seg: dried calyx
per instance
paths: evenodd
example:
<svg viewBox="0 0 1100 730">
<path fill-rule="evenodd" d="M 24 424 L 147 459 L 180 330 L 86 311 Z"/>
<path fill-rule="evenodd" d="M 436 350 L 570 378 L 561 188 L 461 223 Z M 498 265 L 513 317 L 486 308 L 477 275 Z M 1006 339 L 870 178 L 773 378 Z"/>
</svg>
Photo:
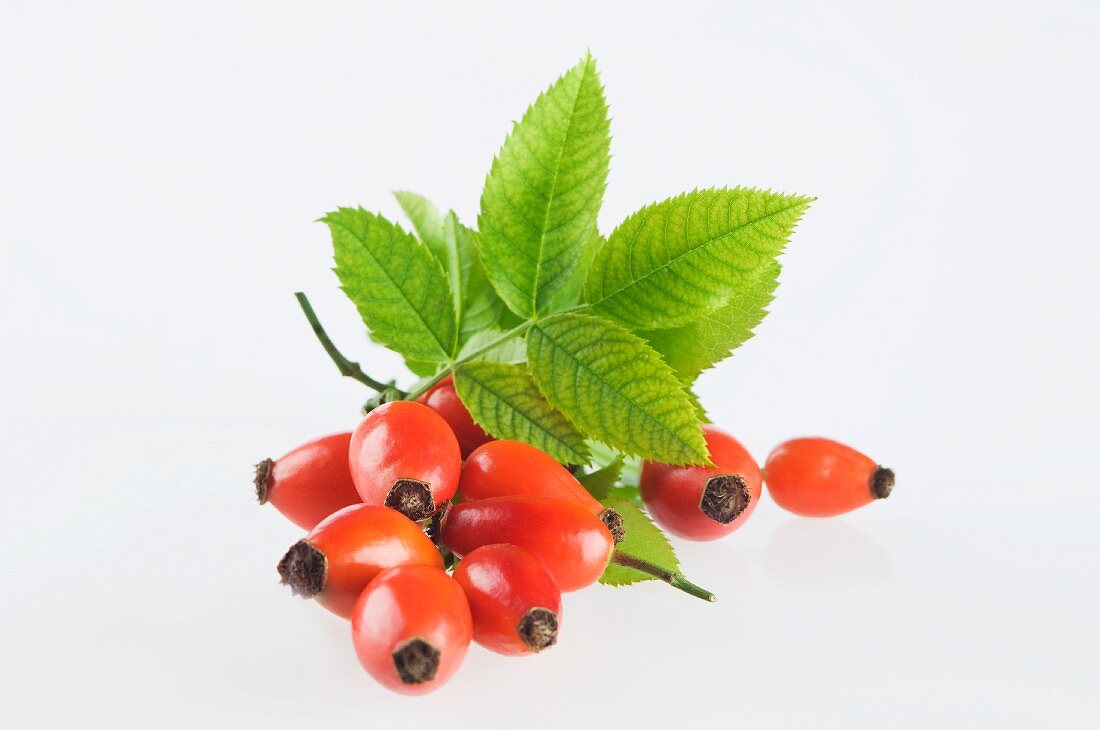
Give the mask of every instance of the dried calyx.
<svg viewBox="0 0 1100 730">
<path fill-rule="evenodd" d="M 556 643 L 558 628 L 558 619 L 555 613 L 545 608 L 537 607 L 529 609 L 523 616 L 517 627 L 518 634 L 525 644 L 535 653 Z"/>
<path fill-rule="evenodd" d="M 614 509 L 609 508 L 600 513 L 599 518 L 609 530 L 616 544 L 621 543 L 626 534 L 625 523 L 621 515 Z"/>
<path fill-rule="evenodd" d="M 267 502 L 268 492 L 268 483 L 274 464 L 273 459 L 267 458 L 258 463 L 255 468 L 254 485 L 258 502 L 262 505 Z"/>
<path fill-rule="evenodd" d="M 395 481 L 387 494 L 384 504 L 404 514 L 415 522 L 428 518 L 436 510 L 429 483 L 418 480 L 401 478 Z"/>
<path fill-rule="evenodd" d="M 310 598 L 320 593 L 325 588 L 327 565 L 327 560 L 323 552 L 303 538 L 289 549 L 277 566 L 283 584 L 289 585 L 295 594 Z"/>
<path fill-rule="evenodd" d="M 876 468 L 871 479 L 871 489 L 872 493 L 876 498 L 880 499 L 888 497 L 891 493 L 895 483 L 895 474 L 891 469 L 880 466 Z"/>
<path fill-rule="evenodd" d="M 406 684 L 420 684 L 433 680 L 436 674 L 439 666 L 441 654 L 437 648 L 425 640 L 419 637 L 415 637 L 405 642 L 393 651 L 392 656 L 395 669 L 402 682 Z"/>
<path fill-rule="evenodd" d="M 700 509 L 710 518 L 722 524 L 730 523 L 743 513 L 750 503 L 751 497 L 746 480 L 739 474 L 723 474 L 708 479 L 701 498 Z"/>
</svg>

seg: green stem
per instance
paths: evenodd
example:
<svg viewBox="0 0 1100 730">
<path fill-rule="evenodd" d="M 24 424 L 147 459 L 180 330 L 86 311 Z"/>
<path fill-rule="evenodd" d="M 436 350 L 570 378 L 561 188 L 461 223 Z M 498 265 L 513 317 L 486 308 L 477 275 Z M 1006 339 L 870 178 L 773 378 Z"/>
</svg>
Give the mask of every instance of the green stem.
<svg viewBox="0 0 1100 730">
<path fill-rule="evenodd" d="M 640 571 L 661 580 L 678 589 L 693 596 L 712 603 L 718 599 L 713 593 L 687 580 L 682 574 L 667 570 L 647 561 L 616 549 L 612 554 L 611 562 L 621 566 Z"/>
<path fill-rule="evenodd" d="M 348 360 L 336 347 L 325 331 L 305 294 L 301 292 L 296 292 L 295 296 L 314 333 L 330 358 L 337 367 L 341 375 L 353 378 L 380 393 L 393 387 L 391 383 L 383 383 L 372 378 L 364 372 L 358 363 Z"/>
</svg>

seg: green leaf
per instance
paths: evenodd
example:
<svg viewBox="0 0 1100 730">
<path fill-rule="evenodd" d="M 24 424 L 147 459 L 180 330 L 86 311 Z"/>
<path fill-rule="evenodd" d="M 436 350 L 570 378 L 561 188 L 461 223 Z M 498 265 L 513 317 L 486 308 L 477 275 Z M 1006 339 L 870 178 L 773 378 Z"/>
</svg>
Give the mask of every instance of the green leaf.
<svg viewBox="0 0 1100 730">
<path fill-rule="evenodd" d="M 665 329 L 689 323 L 706 312 L 723 306 L 781 252 L 799 219 L 813 199 L 745 188 L 699 190 L 645 207 L 627 218 L 613 233 L 595 257 L 584 284 L 584 297 L 595 311 L 637 329 Z"/>
<path fill-rule="evenodd" d="M 609 464 L 586 474 L 577 474 L 576 478 L 596 499 L 603 499 L 607 497 L 610 491 L 617 483 L 621 476 L 624 464 L 622 455 L 615 457 Z"/>
<path fill-rule="evenodd" d="M 321 219 L 330 227 L 334 245 L 335 270 L 344 291 L 355 304 L 375 340 L 413 361 L 446 362 L 454 350 L 456 338 L 455 314 L 448 282 L 438 261 L 410 234 L 383 218 L 362 209 L 341 208 Z"/>
<path fill-rule="evenodd" d="M 458 332 L 457 345 L 460 349 L 473 333 L 493 325 L 499 320 L 502 303 L 490 285 L 480 260 L 475 233 L 461 223 L 453 210 L 442 216 L 435 205 L 422 196 L 406 191 L 393 193 L 411 222 L 419 238 L 438 260 L 447 276 L 454 302 Z"/>
<path fill-rule="evenodd" d="M 646 331 L 638 333 L 652 345 L 684 381 L 690 383 L 702 372 L 728 356 L 753 335 L 753 330 L 767 314 L 767 307 L 773 299 L 781 266 L 777 261 L 766 266 L 758 278 L 734 294 L 727 304 L 686 325 L 670 329 Z"/>
<path fill-rule="evenodd" d="M 460 314 L 459 327 L 459 346 L 463 344 L 476 334 L 497 324 L 503 305 L 488 281 L 478 250 L 476 233 L 461 223 L 454 212 L 450 211 L 444 219 L 444 238 L 453 241 L 459 264 L 455 277 L 458 282 L 457 295 Z"/>
<path fill-rule="evenodd" d="M 594 229 L 590 238 L 581 254 L 579 264 L 570 281 L 554 299 L 550 306 L 548 311 L 553 312 L 565 309 L 579 302 L 583 283 L 591 263 L 595 256 L 607 241 Z"/>
<path fill-rule="evenodd" d="M 590 55 L 565 74 L 532 104 L 503 144 L 486 179 L 478 221 L 480 249 L 489 278 L 509 309 L 526 318 L 545 310 L 559 292 L 567 286 L 596 222 L 609 168 L 609 119 L 594 59 Z"/>
<path fill-rule="evenodd" d="M 518 440 L 531 444 L 549 454 L 561 463 L 585 464 L 589 459 L 584 439 L 560 412 L 553 408 L 539 391 L 527 370 L 522 366 L 488 362 L 472 362 L 458 366 L 455 373 L 456 390 L 476 422 L 495 438 Z"/>
<path fill-rule="evenodd" d="M 446 271 L 451 260 L 452 247 L 448 245 L 444 237 L 444 218 L 436 206 L 423 196 L 409 191 L 397 191 L 393 194 L 409 219 L 419 240 L 427 246 Z"/>
<path fill-rule="evenodd" d="M 639 487 L 635 484 L 625 484 L 620 486 L 616 486 L 611 489 L 608 494 L 607 499 L 618 499 L 630 502 L 640 507 L 644 506 L 640 493 Z M 624 481 L 627 479 L 624 471 Z"/>
<path fill-rule="evenodd" d="M 613 498 L 601 500 L 605 506 L 616 510 L 623 517 L 625 529 L 625 539 L 617 546 L 619 550 L 657 565 L 670 571 L 679 572 L 679 562 L 671 545 L 665 536 L 640 508 L 631 501 Z M 656 579 L 650 575 L 614 564 L 609 564 L 598 582 L 606 585 L 621 586 Z"/>
<path fill-rule="evenodd" d="M 504 330 L 496 328 L 488 328 L 480 331 L 472 335 L 462 348 L 459 355 L 459 359 L 468 359 L 477 352 L 476 360 L 502 363 L 519 364 L 526 362 L 526 345 L 523 339 L 517 336 L 507 340 L 483 352 L 480 350 L 499 340 L 506 334 Z"/>
<path fill-rule="evenodd" d="M 528 362 L 534 379 L 551 404 L 584 432 L 627 454 L 634 454 L 674 464 L 697 464 L 710 463 L 700 425 L 691 400 L 673 371 L 646 342 L 617 323 L 586 314 L 563 313 L 535 322 L 527 335 Z"/>
</svg>

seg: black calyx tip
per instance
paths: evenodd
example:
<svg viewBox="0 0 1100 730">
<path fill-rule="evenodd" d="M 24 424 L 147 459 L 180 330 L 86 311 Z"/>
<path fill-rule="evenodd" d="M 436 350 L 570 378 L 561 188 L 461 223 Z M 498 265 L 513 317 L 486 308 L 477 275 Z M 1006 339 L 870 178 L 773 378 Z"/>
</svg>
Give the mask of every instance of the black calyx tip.
<svg viewBox="0 0 1100 730">
<path fill-rule="evenodd" d="M 395 481 L 387 494 L 384 505 L 402 513 L 414 521 L 419 521 L 427 518 L 435 512 L 435 506 L 429 483 L 417 480 L 401 478 Z"/>
<path fill-rule="evenodd" d="M 439 649 L 420 637 L 415 637 L 406 641 L 397 647 L 392 654 L 392 658 L 396 672 L 403 683 L 414 685 L 431 681 L 436 675 L 439 666 L 441 655 Z"/>
<path fill-rule="evenodd" d="M 745 478 L 739 474 L 722 474 L 710 478 L 705 485 L 700 502 L 700 508 L 705 515 L 722 524 L 728 524 L 741 515 L 749 505 L 751 501 L 751 496 Z"/>
<path fill-rule="evenodd" d="M 254 483 L 257 500 L 262 505 L 267 502 L 268 492 L 268 484 L 274 464 L 273 459 L 267 458 L 256 464 L 255 468 Z"/>
<path fill-rule="evenodd" d="M 277 567 L 283 583 L 291 587 L 295 595 L 311 598 L 323 591 L 326 582 L 327 560 L 323 552 L 303 538 L 289 549 Z"/>
<path fill-rule="evenodd" d="M 878 466 L 872 475 L 871 482 L 871 489 L 872 493 L 876 499 L 883 499 L 889 497 L 895 484 L 895 474 L 891 469 L 880 466 Z"/>
<path fill-rule="evenodd" d="M 600 513 L 599 518 L 605 525 L 613 536 L 614 542 L 616 544 L 620 543 L 625 537 L 626 532 L 625 523 L 621 515 L 614 509 L 609 508 Z"/>
<path fill-rule="evenodd" d="M 537 607 L 528 610 L 523 616 L 517 626 L 517 632 L 520 638 L 532 651 L 536 653 L 555 644 L 557 637 L 559 624 L 557 614 L 545 608 Z"/>
</svg>

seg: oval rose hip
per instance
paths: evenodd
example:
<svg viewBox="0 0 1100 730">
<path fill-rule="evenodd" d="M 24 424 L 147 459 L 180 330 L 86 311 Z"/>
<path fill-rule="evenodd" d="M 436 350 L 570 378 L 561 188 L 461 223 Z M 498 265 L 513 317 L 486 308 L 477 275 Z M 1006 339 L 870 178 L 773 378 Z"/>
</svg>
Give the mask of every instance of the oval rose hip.
<svg viewBox="0 0 1100 730">
<path fill-rule="evenodd" d="M 648 461 L 644 462 L 640 482 L 640 493 L 650 514 L 660 525 L 678 536 L 695 540 L 712 540 L 726 535 L 740 527 L 751 515 L 760 499 L 761 489 L 761 472 L 754 459 L 736 439 L 713 425 L 704 425 L 703 430 L 713 466 L 675 466 Z"/>
<path fill-rule="evenodd" d="M 439 551 L 418 525 L 396 511 L 386 507 L 359 504 L 346 508 L 323 520 L 304 538 L 290 548 L 277 567 L 283 582 L 291 586 L 296 594 L 315 599 L 324 607 L 347 619 L 358 596 L 370 581 L 383 570 L 396 566 L 416 564 L 442 568 L 443 562 Z"/>
<path fill-rule="evenodd" d="M 556 643 L 561 617 L 561 595 L 552 575 L 540 561 L 528 552 L 512 545 L 498 544 L 482 546 L 469 553 L 454 570 L 454 578 L 462 588 L 469 602 L 473 620 L 473 637 L 478 643 L 495 652 L 507 655 L 520 655 L 536 653 Z"/>
<path fill-rule="evenodd" d="M 424 694 L 440 687 L 454 675 L 464 658 L 472 636 L 471 612 L 460 585 L 439 568 L 415 565 L 386 569 L 362 592 L 355 604 L 351 614 L 353 643 L 360 663 L 373 678 L 390 689 L 405 694 Z"/>
<path fill-rule="evenodd" d="M 258 501 L 262 504 L 270 503 L 295 524 L 307 530 L 311 529 L 326 517 L 342 508 L 361 502 L 353 481 L 348 463 L 348 451 L 352 434 L 348 432 L 325 437 L 303 444 L 276 460 L 266 459 L 257 464 L 254 482 Z"/>
<path fill-rule="evenodd" d="M 349 448 L 350 471 L 358 492 L 364 503 L 392 507 L 414 520 L 425 519 L 455 494 L 462 462 L 459 447 L 451 427 L 430 407 L 411 401 L 394 401 L 376 408 L 365 417 L 353 432 Z"/>
</svg>

